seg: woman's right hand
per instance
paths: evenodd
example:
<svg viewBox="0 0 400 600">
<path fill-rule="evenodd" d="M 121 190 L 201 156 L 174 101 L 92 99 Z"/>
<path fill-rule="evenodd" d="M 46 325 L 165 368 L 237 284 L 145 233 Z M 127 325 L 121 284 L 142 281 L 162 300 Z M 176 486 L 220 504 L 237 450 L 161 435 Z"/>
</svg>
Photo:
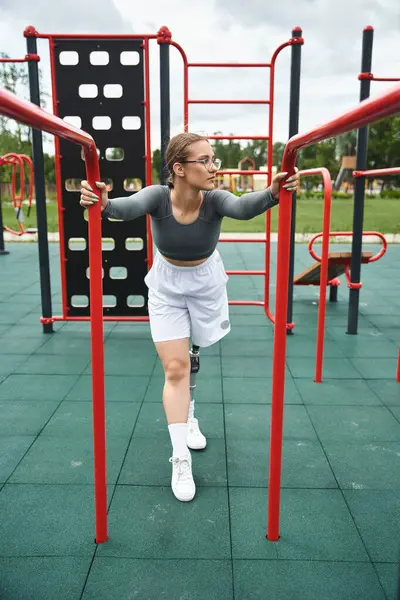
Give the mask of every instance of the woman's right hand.
<svg viewBox="0 0 400 600">
<path fill-rule="evenodd" d="M 81 190 L 80 205 L 86 208 L 92 205 L 100 200 L 101 204 L 101 210 L 103 211 L 106 206 L 108 202 L 108 194 L 105 182 L 95 182 L 98 189 L 98 194 L 94 193 L 91 187 L 87 181 L 83 180 L 81 183 Z"/>
</svg>

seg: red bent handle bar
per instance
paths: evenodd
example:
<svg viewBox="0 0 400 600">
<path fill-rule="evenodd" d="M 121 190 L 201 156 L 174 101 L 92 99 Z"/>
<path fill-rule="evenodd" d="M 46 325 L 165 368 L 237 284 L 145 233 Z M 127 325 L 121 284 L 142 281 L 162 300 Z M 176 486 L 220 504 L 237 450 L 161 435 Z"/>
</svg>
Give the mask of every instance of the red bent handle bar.
<svg viewBox="0 0 400 600">
<path fill-rule="evenodd" d="M 361 236 L 375 236 L 380 238 L 382 242 L 382 247 L 380 251 L 374 256 L 367 260 L 368 263 L 377 261 L 386 253 L 387 249 L 387 241 L 383 234 L 376 232 L 372 231 L 370 232 L 363 232 Z M 312 248 L 314 241 L 323 235 L 322 233 L 317 233 L 309 242 L 308 247 L 310 254 L 317 262 L 321 262 L 323 258 L 316 254 Z M 328 236 L 335 237 L 342 237 L 353 236 L 353 232 L 330 232 Z"/>
</svg>

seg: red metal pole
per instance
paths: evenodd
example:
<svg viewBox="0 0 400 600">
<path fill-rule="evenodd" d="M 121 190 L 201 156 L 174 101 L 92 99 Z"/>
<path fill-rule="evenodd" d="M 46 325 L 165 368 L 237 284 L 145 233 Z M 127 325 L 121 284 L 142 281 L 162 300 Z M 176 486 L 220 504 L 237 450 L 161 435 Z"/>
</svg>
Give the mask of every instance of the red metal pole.
<svg viewBox="0 0 400 600">
<path fill-rule="evenodd" d="M 325 325 L 326 313 L 326 296 L 328 280 L 328 264 L 329 252 L 330 230 L 332 183 L 330 173 L 326 168 L 310 169 L 299 173 L 301 177 L 321 174 L 323 179 L 324 191 L 324 211 L 323 222 L 322 245 L 322 257 L 320 271 L 320 286 L 319 295 L 318 318 L 316 353 L 316 357 L 315 376 L 314 381 L 318 383 L 322 383 L 322 375 L 324 344 Z"/>
<path fill-rule="evenodd" d="M 189 99 L 188 86 L 189 88 L 188 79 L 188 65 L 189 67 L 187 56 L 185 52 L 181 46 L 175 42 L 171 40 L 170 44 L 177 49 L 180 53 L 182 57 L 184 66 L 184 80 L 183 84 L 184 104 L 183 108 L 184 116 L 184 131 L 187 132 L 189 124 Z"/>
<path fill-rule="evenodd" d="M 91 338 L 92 362 L 92 384 L 94 451 L 94 477 L 95 497 L 96 543 L 104 543 L 107 539 L 107 501 L 106 478 L 106 447 L 105 424 L 103 325 L 102 278 L 101 217 L 101 210 L 100 203 L 95 203 L 89 210 L 89 234 L 90 286 Z M 68 124 L 61 119 L 41 109 L 29 102 L 18 98 L 14 95 L 4 90 L 0 90 L 0 113 L 27 125 L 64 138 L 79 144 L 84 148 L 87 177 L 90 185 L 95 189 L 95 182 L 100 180 L 100 173 L 96 147 L 93 138 L 87 133 Z"/>
<path fill-rule="evenodd" d="M 66 319 L 69 311 L 67 293 L 67 287 L 66 266 L 67 260 L 65 251 L 64 220 L 64 210 L 62 200 L 63 189 L 62 188 L 62 180 L 60 164 L 61 157 L 60 148 L 60 141 L 57 135 L 54 137 L 55 157 L 56 196 L 57 204 L 58 223 L 59 235 L 59 250 L 61 289 L 62 311 L 64 319 Z M 49 41 L 50 69 L 51 75 L 52 98 L 53 106 L 53 114 L 58 116 L 58 104 L 56 82 L 55 59 L 54 54 L 55 42 L 50 36 Z"/>
<path fill-rule="evenodd" d="M 288 299 L 289 254 L 290 250 L 291 193 L 282 187 L 280 194 L 278 237 L 277 278 L 273 364 L 272 398 L 269 483 L 268 504 L 268 521 L 267 538 L 271 541 L 278 541 L 279 535 L 280 493 L 282 450 L 283 416 L 286 350 L 286 323 Z M 400 85 L 394 89 L 372 100 L 366 100 L 353 109 L 338 118 L 328 122 L 306 133 L 293 136 L 287 144 L 284 155 L 282 169 L 291 176 L 294 172 L 295 162 L 299 149 L 317 142 L 358 128 L 396 113 L 400 108 Z"/>
<path fill-rule="evenodd" d="M 149 44 L 149 39 L 144 39 L 144 55 L 145 77 L 145 128 L 146 138 L 145 142 L 146 150 L 145 149 L 146 157 L 146 185 L 151 185 L 152 181 L 152 167 L 151 144 L 151 128 L 150 105 L 150 67 Z M 153 243 L 151 227 L 151 220 L 150 215 L 146 215 L 147 247 L 147 265 L 149 270 L 153 263 Z"/>
<path fill-rule="evenodd" d="M 378 177 L 386 175 L 395 175 L 400 174 L 400 167 L 396 167 L 394 168 L 374 169 L 362 171 L 358 171 L 356 170 L 352 172 L 353 177 Z"/>
<path fill-rule="evenodd" d="M 275 78 L 275 69 L 277 57 L 283 49 L 289 46 L 293 43 L 293 38 L 290 40 L 280 45 L 275 51 L 271 60 L 269 98 L 269 107 L 268 132 L 269 140 L 267 150 L 267 185 L 269 186 L 272 180 L 273 158 L 273 141 L 274 137 L 273 133 L 274 117 L 274 100 Z M 265 258 L 265 267 L 266 275 L 264 285 L 264 310 L 266 315 L 273 324 L 275 319 L 270 310 L 270 288 L 271 266 L 271 222 L 272 218 L 270 210 L 266 212 L 266 235 Z"/>
</svg>

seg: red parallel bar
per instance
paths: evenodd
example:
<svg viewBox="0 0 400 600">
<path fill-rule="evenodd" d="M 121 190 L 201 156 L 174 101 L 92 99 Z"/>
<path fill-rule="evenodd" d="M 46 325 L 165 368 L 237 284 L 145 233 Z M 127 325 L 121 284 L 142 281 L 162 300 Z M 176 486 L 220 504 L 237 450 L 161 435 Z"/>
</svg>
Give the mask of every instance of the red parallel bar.
<svg viewBox="0 0 400 600">
<path fill-rule="evenodd" d="M 265 243 L 266 243 L 266 239 L 264 238 L 243 238 L 229 237 L 231 238 L 227 238 L 219 239 L 219 242 L 224 242 L 222 243 L 229 242 L 252 243 L 256 242 Z"/>
<path fill-rule="evenodd" d="M 328 269 L 329 251 L 330 229 L 332 189 L 332 183 L 329 171 L 325 168 L 316 168 L 318 169 L 304 170 L 299 173 L 301 177 L 305 176 L 322 175 L 324 188 L 324 209 L 323 222 L 322 245 L 322 253 L 320 273 L 320 282 L 317 333 L 315 374 L 314 381 L 318 383 L 322 383 L 322 373 L 323 363 L 326 308 L 326 297 L 328 281 Z"/>
<path fill-rule="evenodd" d="M 259 301 L 229 301 L 229 305 L 236 305 L 255 306 L 264 306 L 264 303 Z"/>
<path fill-rule="evenodd" d="M 399 82 L 400 78 L 382 78 L 376 77 L 371 73 L 360 73 L 358 77 L 359 80 L 363 80 L 367 79 L 372 81 L 389 82 Z"/>
<path fill-rule="evenodd" d="M 222 140 L 269 140 L 269 136 L 235 136 L 213 135 L 209 135 L 208 134 L 207 139 Z"/>
<path fill-rule="evenodd" d="M 31 61 L 35 61 L 39 62 L 40 61 L 40 57 L 38 55 L 34 54 L 28 54 L 23 58 L 19 58 L 15 59 L 11 58 L 5 58 L 7 57 L 0 58 L 0 63 L 22 63 Z"/>
<path fill-rule="evenodd" d="M 292 201 L 291 194 L 283 187 L 280 192 L 278 236 L 277 277 L 273 366 L 272 401 L 270 456 L 269 487 L 268 502 L 268 523 L 267 536 L 270 541 L 277 541 L 279 537 L 280 487 L 281 478 L 282 444 L 286 349 L 286 321 L 287 315 L 291 217 Z M 301 148 L 323 140 L 364 126 L 396 113 L 400 108 L 400 85 L 393 90 L 382 95 L 377 98 L 365 100 L 352 110 L 333 120 L 306 133 L 294 135 L 289 141 L 286 147 L 283 159 L 282 170 L 288 172 L 289 176 L 293 175 L 298 152 Z"/>
<path fill-rule="evenodd" d="M 252 270 L 254 271 L 248 270 L 250 271 L 242 270 L 233 270 L 231 271 L 227 271 L 225 272 L 229 275 L 261 275 L 265 276 L 265 271 L 257 270 Z"/>
<path fill-rule="evenodd" d="M 151 131 L 150 100 L 150 67 L 149 44 L 149 39 L 144 39 L 144 58 L 145 80 L 145 138 L 146 181 L 146 185 L 151 185 L 152 181 L 152 168 L 151 145 Z M 147 247 L 147 266 L 149 271 L 153 263 L 153 243 L 151 227 L 151 219 L 150 215 L 146 215 Z"/>
<path fill-rule="evenodd" d="M 261 68 L 270 68 L 272 64 L 268 63 L 188 63 L 188 67 L 221 67 L 228 68 L 232 67 Z"/>
<path fill-rule="evenodd" d="M 361 171 L 356 170 L 352 172 L 353 177 L 378 177 L 386 175 L 393 175 L 400 174 L 400 167 L 394 167 L 396 168 L 377 169 Z"/>
<path fill-rule="evenodd" d="M 102 258 L 101 235 L 101 208 L 98 202 L 89 208 L 89 237 L 90 281 L 91 333 L 93 403 L 95 503 L 96 517 L 96 542 L 101 543 L 107 541 L 107 501 L 105 447 L 105 422 L 104 377 L 103 322 L 102 293 Z M 47 132 L 83 146 L 87 178 L 91 186 L 95 189 L 95 182 L 100 180 L 100 173 L 96 147 L 93 139 L 89 134 L 66 123 L 61 119 L 42 110 L 35 105 L 4 90 L 0 90 L 0 113 L 21 123 Z"/>
<path fill-rule="evenodd" d="M 269 100 L 210 100 L 208 99 L 202 100 L 196 99 L 198 100 L 188 100 L 188 104 L 254 104 L 258 105 L 262 104 L 265 105 L 269 104 Z"/>
<path fill-rule="evenodd" d="M 268 175 L 268 171 L 254 170 L 231 170 L 227 169 L 229 170 L 222 170 L 218 171 L 218 175 L 225 175 L 223 174 L 230 175 Z"/>
<path fill-rule="evenodd" d="M 62 194 L 63 190 L 62 181 L 60 161 L 61 161 L 60 144 L 60 139 L 56 136 L 54 137 L 55 153 L 55 164 L 56 186 L 57 207 L 59 230 L 60 264 L 61 285 L 62 309 L 64 318 L 66 318 L 68 313 L 68 309 L 66 267 L 67 259 L 65 254 L 64 217 L 64 209 L 62 205 Z M 50 68 L 51 72 L 51 79 L 53 106 L 53 113 L 58 116 L 58 104 L 56 82 L 55 59 L 54 52 L 55 44 L 53 39 L 49 39 Z"/>
<path fill-rule="evenodd" d="M 157 34 L 142 35 L 136 34 L 91 34 L 70 34 L 40 33 L 32 26 L 28 26 L 24 32 L 24 37 L 35 37 L 41 39 L 52 39 L 50 38 L 63 39 L 115 39 L 125 40 L 134 39 L 157 39 Z"/>
<path fill-rule="evenodd" d="M 62 316 L 54 316 L 50 318 L 41 317 L 40 322 L 46 324 L 54 322 L 67 321 L 90 321 L 91 319 L 90 317 L 86 317 L 70 316 L 65 318 Z M 134 317 L 121 317 L 107 316 L 103 316 L 103 321 L 122 322 L 149 322 L 149 317 L 142 316 Z"/>
</svg>

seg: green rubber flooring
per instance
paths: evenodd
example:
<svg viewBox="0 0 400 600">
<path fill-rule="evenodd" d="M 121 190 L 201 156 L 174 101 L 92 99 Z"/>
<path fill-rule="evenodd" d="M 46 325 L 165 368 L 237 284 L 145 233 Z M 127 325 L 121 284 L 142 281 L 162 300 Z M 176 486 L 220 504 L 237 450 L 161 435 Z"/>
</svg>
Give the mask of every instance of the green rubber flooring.
<svg viewBox="0 0 400 600">
<path fill-rule="evenodd" d="M 324 383 L 313 383 L 318 288 L 294 288 L 294 335 L 288 336 L 282 474 L 280 538 L 275 544 L 266 540 L 273 329 L 260 308 L 231 306 L 232 331 L 223 341 L 201 352 L 201 370 L 197 381 L 196 414 L 209 443 L 205 451 L 192 452 L 197 494 L 192 503 L 179 503 L 170 492 L 170 442 L 161 400 L 163 373 L 151 340 L 148 324 L 105 324 L 105 364 L 109 541 L 96 547 L 94 538 L 93 473 L 90 336 L 88 323 L 58 323 L 53 334 L 42 334 L 38 255 L 36 244 L 9 244 L 10 255 L 0 256 L 0 600 L 366 600 L 394 600 L 397 596 L 398 568 L 400 553 L 400 384 L 395 383 L 397 345 L 400 338 L 400 247 L 390 247 L 382 261 L 363 267 L 358 336 L 346 335 L 348 291 L 343 277 L 338 302 L 327 307 Z M 219 244 L 226 269 L 262 269 L 264 252 L 260 244 Z M 262 277 L 231 277 L 228 285 L 230 299 L 262 299 Z M 58 246 L 50 245 L 54 315 L 61 312 Z M 305 245 L 296 246 L 296 274 L 312 264 Z"/>
</svg>

